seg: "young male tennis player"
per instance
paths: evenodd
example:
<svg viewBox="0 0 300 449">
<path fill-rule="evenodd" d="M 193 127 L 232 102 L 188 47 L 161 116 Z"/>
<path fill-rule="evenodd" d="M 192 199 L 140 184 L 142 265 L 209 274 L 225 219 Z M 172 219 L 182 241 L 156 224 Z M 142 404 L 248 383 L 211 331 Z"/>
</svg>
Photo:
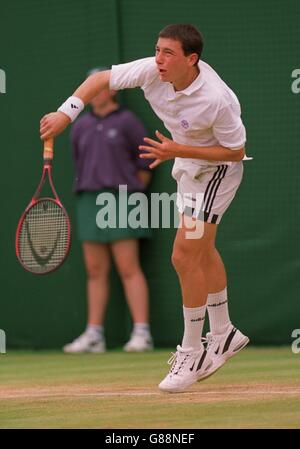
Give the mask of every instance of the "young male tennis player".
<svg viewBox="0 0 300 449">
<path fill-rule="evenodd" d="M 172 359 L 172 368 L 159 385 L 160 390 L 171 392 L 184 391 L 195 382 L 208 377 L 245 346 L 250 340 L 232 325 L 228 312 L 226 272 L 220 255 L 215 246 L 216 233 L 222 217 L 233 199 L 242 179 L 246 137 L 239 103 L 235 94 L 209 65 L 200 59 L 203 47 L 203 35 L 191 24 L 174 24 L 166 27 L 159 33 L 154 56 L 123 64 L 112 66 L 111 70 L 91 75 L 56 112 L 45 115 L 41 121 L 41 138 L 46 139 L 62 132 L 70 122 L 75 120 L 86 104 L 106 85 L 115 90 L 140 87 L 154 111 L 171 133 L 171 140 L 157 130 L 156 134 L 157 140 L 145 138 L 145 144 L 139 148 L 148 152 L 143 157 L 156 159 L 149 165 L 152 169 L 167 159 L 175 159 L 172 174 L 178 185 L 178 191 L 186 200 L 178 203 L 180 215 L 192 217 L 196 224 L 199 220 L 203 225 L 202 237 L 197 239 L 187 239 L 187 225 L 184 219 L 182 227 L 178 228 L 173 250 L 172 261 L 179 278 L 183 300 L 184 330 L 183 339 Z M 207 346 L 203 345 L 201 338 L 206 310 L 209 317 L 210 331 L 207 335 Z M 196 205 L 196 197 L 199 193 L 204 197 L 200 213 Z"/>
</svg>

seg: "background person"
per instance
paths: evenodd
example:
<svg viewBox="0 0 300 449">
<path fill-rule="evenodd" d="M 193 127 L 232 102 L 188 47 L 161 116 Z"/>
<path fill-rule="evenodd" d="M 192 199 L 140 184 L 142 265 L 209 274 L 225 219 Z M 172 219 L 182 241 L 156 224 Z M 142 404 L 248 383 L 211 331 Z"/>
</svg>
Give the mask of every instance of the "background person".
<svg viewBox="0 0 300 449">
<path fill-rule="evenodd" d="M 149 296 L 147 283 L 139 261 L 139 239 L 151 237 L 151 229 L 113 228 L 100 229 L 96 223 L 96 215 L 100 208 L 96 204 L 96 198 L 101 193 L 108 192 L 115 197 L 118 212 L 119 197 L 118 192 L 119 185 L 126 185 L 129 192 L 144 191 L 150 180 L 151 174 L 147 168 L 148 162 L 140 159 L 138 148 L 147 132 L 141 122 L 131 111 L 120 106 L 116 98 L 116 92 L 104 87 L 91 101 L 91 110 L 79 118 L 72 128 L 71 134 L 73 155 L 76 174 L 75 188 L 77 199 L 77 214 L 79 238 L 82 244 L 83 254 L 87 277 L 88 318 L 86 331 L 71 343 L 64 346 L 64 351 L 73 353 L 82 352 L 104 352 L 106 348 L 104 330 L 105 313 L 109 296 L 109 276 L 113 259 L 122 283 L 133 322 L 133 329 L 130 340 L 124 347 L 124 351 L 145 351 L 153 348 L 149 325 Z M 101 68 L 93 69 L 90 73 L 100 72 Z"/>
</svg>

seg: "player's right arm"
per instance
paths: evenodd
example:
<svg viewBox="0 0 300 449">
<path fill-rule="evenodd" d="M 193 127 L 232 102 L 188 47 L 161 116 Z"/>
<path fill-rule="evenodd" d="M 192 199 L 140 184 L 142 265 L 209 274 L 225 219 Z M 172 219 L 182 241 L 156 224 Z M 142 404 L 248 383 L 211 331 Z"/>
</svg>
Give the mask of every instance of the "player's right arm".
<svg viewBox="0 0 300 449">
<path fill-rule="evenodd" d="M 73 94 L 73 96 L 77 97 L 81 99 L 85 105 L 89 103 L 103 88 L 109 87 L 109 85 L 111 70 L 106 71 L 98 72 L 91 75 L 81 84 Z"/>
<path fill-rule="evenodd" d="M 110 76 L 111 70 L 98 72 L 89 76 L 76 90 L 70 98 L 60 107 L 58 111 L 47 114 L 40 120 L 40 135 L 42 140 L 52 138 L 58 135 L 72 122 L 85 106 L 88 103 L 104 88 L 109 86 Z"/>
</svg>

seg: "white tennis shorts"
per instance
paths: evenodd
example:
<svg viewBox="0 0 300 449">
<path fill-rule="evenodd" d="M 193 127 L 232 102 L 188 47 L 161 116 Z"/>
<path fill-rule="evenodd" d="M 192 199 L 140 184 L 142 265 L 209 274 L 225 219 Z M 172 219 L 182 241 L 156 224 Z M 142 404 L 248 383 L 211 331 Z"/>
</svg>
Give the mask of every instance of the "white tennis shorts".
<svg viewBox="0 0 300 449">
<path fill-rule="evenodd" d="M 179 212 L 206 222 L 216 224 L 220 223 L 220 220 L 232 201 L 241 182 L 243 174 L 243 161 L 239 162 L 234 162 L 229 165 L 200 166 L 195 163 L 191 163 L 183 167 L 177 167 L 174 165 L 172 172 L 172 176 L 177 182 L 177 205 Z"/>
</svg>

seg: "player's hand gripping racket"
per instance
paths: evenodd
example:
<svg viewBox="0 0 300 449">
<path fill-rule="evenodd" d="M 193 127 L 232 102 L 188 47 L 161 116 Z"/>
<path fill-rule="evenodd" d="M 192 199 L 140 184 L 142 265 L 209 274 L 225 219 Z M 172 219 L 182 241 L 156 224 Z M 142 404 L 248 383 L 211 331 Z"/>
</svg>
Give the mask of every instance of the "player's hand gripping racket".
<svg viewBox="0 0 300 449">
<path fill-rule="evenodd" d="M 20 262 L 25 269 L 36 274 L 44 274 L 52 272 L 60 266 L 64 261 L 69 253 L 71 240 L 71 229 L 69 217 L 58 196 L 54 187 L 52 176 L 53 142 L 53 138 L 44 142 L 44 151 L 43 156 L 44 162 L 41 180 L 33 197 L 22 216 L 17 227 L 16 238 L 16 254 Z M 47 177 L 53 194 L 54 198 L 45 197 L 40 198 L 41 192 Z"/>
</svg>

